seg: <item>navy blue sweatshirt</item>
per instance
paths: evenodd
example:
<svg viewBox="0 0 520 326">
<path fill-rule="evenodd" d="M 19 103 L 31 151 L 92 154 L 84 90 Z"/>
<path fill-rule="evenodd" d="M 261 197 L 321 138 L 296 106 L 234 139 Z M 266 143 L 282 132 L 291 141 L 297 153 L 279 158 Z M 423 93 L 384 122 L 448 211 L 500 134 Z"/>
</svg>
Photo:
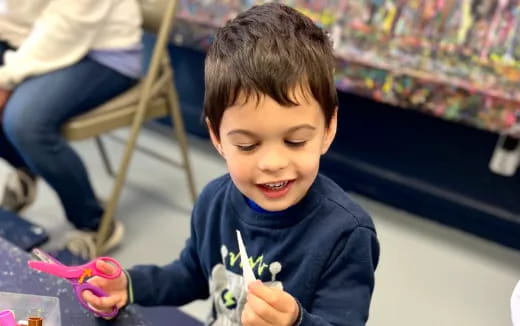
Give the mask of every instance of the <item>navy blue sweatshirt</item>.
<svg viewBox="0 0 520 326">
<path fill-rule="evenodd" d="M 192 214 L 191 234 L 179 259 L 164 267 L 152 266 L 137 266 L 128 271 L 131 279 L 135 303 L 143 305 L 182 305 L 197 299 L 212 297 L 213 307 L 206 323 L 213 325 L 238 325 L 246 296 L 242 275 L 242 265 L 235 229 L 241 232 L 255 276 L 269 286 L 282 288 L 296 298 L 300 305 L 300 325 L 365 325 L 368 318 L 369 307 L 374 285 L 374 273 L 379 257 L 379 247 L 373 223 L 367 213 L 349 198 L 343 190 L 328 178 L 319 175 L 305 197 L 297 204 L 280 213 L 261 213 L 249 206 L 246 200 L 233 183 L 228 174 L 209 183 L 198 199 Z"/>
</svg>

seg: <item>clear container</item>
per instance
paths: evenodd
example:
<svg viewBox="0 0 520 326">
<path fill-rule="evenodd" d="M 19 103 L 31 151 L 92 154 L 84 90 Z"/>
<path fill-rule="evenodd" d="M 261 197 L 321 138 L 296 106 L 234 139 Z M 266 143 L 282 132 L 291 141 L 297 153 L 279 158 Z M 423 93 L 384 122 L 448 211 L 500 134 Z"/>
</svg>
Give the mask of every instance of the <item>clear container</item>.
<svg viewBox="0 0 520 326">
<path fill-rule="evenodd" d="M 16 321 L 26 320 L 30 317 L 43 317 L 43 326 L 61 326 L 61 320 L 59 300 L 57 297 L 44 296 L 24 294 L 5 292 L 0 292 L 0 310 L 11 310 L 14 312 Z"/>
</svg>

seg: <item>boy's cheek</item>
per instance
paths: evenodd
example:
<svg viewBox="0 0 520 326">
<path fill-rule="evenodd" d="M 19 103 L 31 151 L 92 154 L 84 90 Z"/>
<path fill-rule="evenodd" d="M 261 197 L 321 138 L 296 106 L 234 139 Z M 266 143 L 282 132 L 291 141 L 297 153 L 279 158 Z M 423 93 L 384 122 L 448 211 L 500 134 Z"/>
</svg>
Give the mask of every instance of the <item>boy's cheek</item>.
<svg viewBox="0 0 520 326">
<path fill-rule="evenodd" d="M 319 164 L 321 156 L 318 152 L 311 152 L 313 153 L 308 153 L 304 155 L 302 155 L 298 158 L 298 162 L 299 170 L 306 174 L 313 174 L 313 172 L 319 168 Z"/>
</svg>

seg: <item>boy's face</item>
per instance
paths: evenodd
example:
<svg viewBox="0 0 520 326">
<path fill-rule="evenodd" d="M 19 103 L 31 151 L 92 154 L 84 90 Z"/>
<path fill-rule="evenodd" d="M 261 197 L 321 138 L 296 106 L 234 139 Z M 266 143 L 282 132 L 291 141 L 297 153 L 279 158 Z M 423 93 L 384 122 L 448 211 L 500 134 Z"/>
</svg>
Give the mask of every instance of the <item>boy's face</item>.
<svg viewBox="0 0 520 326">
<path fill-rule="evenodd" d="M 325 127 L 324 115 L 319 105 L 311 95 L 304 96 L 300 91 L 295 91 L 293 97 L 300 105 L 286 108 L 267 96 L 262 96 L 258 104 L 255 97 L 226 109 L 223 115 L 218 139 L 210 129 L 210 134 L 213 144 L 226 161 L 233 182 L 243 194 L 264 209 L 270 211 L 278 211 L 286 209 L 298 203 L 305 195 L 317 176 L 320 158 L 328 149 L 335 135 L 337 119 L 335 114 L 328 128 Z"/>
</svg>

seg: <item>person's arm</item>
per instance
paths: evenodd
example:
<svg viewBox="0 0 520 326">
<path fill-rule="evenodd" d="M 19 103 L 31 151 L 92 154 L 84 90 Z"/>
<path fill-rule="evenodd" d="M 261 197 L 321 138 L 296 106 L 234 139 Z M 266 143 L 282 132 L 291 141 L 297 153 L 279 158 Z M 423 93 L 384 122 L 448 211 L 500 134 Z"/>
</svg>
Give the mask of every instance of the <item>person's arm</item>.
<svg viewBox="0 0 520 326">
<path fill-rule="evenodd" d="M 358 227 L 351 234 L 344 248 L 340 248 L 337 255 L 323 275 L 316 290 L 315 297 L 310 312 L 300 306 L 300 314 L 295 325 L 308 326 L 324 326 L 339 325 L 360 326 L 365 325 L 368 318 L 370 303 L 374 285 L 374 273 L 379 259 L 379 245 L 374 231 L 364 227 Z"/>
<path fill-rule="evenodd" d="M 203 202 L 204 192 L 199 197 L 194 207 L 191 220 L 191 232 L 190 237 L 186 242 L 185 248 L 182 251 L 179 258 L 170 264 L 162 267 L 151 265 L 143 265 L 134 267 L 128 270 L 128 274 L 130 277 L 131 287 L 130 292 L 133 299 L 130 303 L 136 303 L 144 306 L 157 305 L 169 305 L 178 306 L 192 301 L 198 299 L 203 299 L 209 296 L 208 280 L 202 269 L 197 246 L 197 241 L 198 237 L 197 228 L 198 220 L 203 219 L 206 213 L 203 208 L 200 208 L 199 202 Z"/>
<path fill-rule="evenodd" d="M 5 90 L 12 89 L 27 77 L 41 74 L 65 67 L 78 61 L 88 53 L 113 4 L 110 0 L 99 1 L 95 0 L 80 0 L 76 1 L 64 0 L 52 0 L 43 11 L 35 23 L 29 36 L 17 50 L 7 50 L 4 55 L 4 65 L 0 67 L 0 88 Z"/>
<path fill-rule="evenodd" d="M 135 303 L 145 306 L 167 305 L 178 306 L 185 304 L 197 299 L 206 299 L 209 295 L 209 291 L 207 281 L 194 257 L 192 248 L 189 244 L 183 251 L 180 258 L 168 265 L 160 267 L 153 265 L 140 265 L 128 270 L 129 280 L 131 286 L 128 304 Z"/>
<path fill-rule="evenodd" d="M 181 258 L 162 268 L 154 265 L 138 266 L 125 271 L 118 277 L 114 279 L 108 279 L 101 277 L 93 277 L 87 281 L 101 289 L 108 295 L 100 298 L 89 291 L 82 292 L 83 298 L 92 308 L 101 312 L 110 312 L 115 305 L 120 309 L 134 303 L 145 306 L 168 305 L 178 306 L 197 299 L 207 298 L 209 294 L 206 280 L 197 262 L 194 247 L 188 244 L 181 254 Z M 99 259 L 96 266 L 100 270 L 107 274 L 115 274 L 113 266 Z"/>
</svg>

